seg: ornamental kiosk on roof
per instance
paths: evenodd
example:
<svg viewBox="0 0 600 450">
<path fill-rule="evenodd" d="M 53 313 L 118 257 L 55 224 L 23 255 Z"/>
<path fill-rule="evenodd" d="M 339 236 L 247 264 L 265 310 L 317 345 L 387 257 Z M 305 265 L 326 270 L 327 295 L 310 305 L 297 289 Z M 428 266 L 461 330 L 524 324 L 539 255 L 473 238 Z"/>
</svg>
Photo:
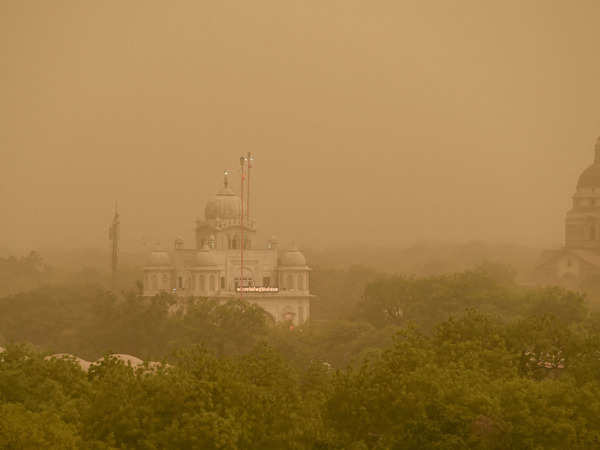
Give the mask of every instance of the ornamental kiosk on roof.
<svg viewBox="0 0 600 450">
<path fill-rule="evenodd" d="M 225 172 L 224 185 L 212 199 L 207 202 L 204 213 L 204 220 L 197 220 L 195 231 L 196 248 L 185 248 L 182 238 L 176 238 L 173 248 L 166 250 L 156 250 L 151 253 L 144 269 L 144 296 L 151 296 L 164 292 L 170 292 L 182 297 L 241 298 L 260 306 L 273 316 L 274 320 L 290 320 L 296 325 L 306 321 L 310 314 L 309 269 L 303 254 L 294 246 L 285 250 L 280 250 L 277 238 L 272 237 L 264 248 L 256 245 L 256 224 L 250 213 L 249 196 L 252 155 L 241 158 L 241 195 L 237 195 L 229 186 L 228 177 L 229 173 Z M 244 184 L 247 197 L 244 202 Z"/>
</svg>

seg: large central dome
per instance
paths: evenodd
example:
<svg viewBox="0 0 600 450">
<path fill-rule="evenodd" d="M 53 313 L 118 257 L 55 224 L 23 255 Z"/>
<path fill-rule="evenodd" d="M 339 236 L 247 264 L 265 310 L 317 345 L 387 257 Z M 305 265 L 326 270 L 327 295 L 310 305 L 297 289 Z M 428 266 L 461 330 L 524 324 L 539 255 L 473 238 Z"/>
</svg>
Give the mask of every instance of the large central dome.
<svg viewBox="0 0 600 450">
<path fill-rule="evenodd" d="M 595 152 L 595 160 L 593 164 L 586 169 L 584 171 L 580 176 L 577 184 L 577 188 L 600 188 L 600 137 L 596 143 Z"/>
<path fill-rule="evenodd" d="M 241 198 L 234 193 L 226 184 L 213 199 L 208 202 L 205 208 L 205 220 L 222 219 L 230 219 L 239 218 L 241 214 Z"/>
</svg>

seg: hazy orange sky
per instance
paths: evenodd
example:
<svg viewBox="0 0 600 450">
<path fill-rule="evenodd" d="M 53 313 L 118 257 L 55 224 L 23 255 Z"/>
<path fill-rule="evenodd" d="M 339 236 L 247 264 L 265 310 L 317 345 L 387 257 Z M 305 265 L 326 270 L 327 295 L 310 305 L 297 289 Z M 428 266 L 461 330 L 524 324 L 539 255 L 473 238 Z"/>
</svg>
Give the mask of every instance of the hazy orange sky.
<svg viewBox="0 0 600 450">
<path fill-rule="evenodd" d="M 542 246 L 562 244 L 563 222 L 578 175 L 593 160 L 593 148 L 600 131 L 600 1 L 594 0 L 330 1 L 47 1 L 7 0 L 0 2 L 0 203 L 4 217 L 0 223 L 0 248 L 23 249 L 44 246 L 105 246 L 114 200 L 118 199 L 122 215 L 123 246 L 133 248 L 146 239 L 168 242 L 178 234 L 191 241 L 193 222 L 222 183 L 222 169 L 238 169 L 238 157 L 249 150 L 257 154 L 253 179 L 253 208 L 262 232 L 304 244 L 365 242 L 403 244 L 426 239 L 454 241 L 477 240 L 512 242 Z"/>
</svg>

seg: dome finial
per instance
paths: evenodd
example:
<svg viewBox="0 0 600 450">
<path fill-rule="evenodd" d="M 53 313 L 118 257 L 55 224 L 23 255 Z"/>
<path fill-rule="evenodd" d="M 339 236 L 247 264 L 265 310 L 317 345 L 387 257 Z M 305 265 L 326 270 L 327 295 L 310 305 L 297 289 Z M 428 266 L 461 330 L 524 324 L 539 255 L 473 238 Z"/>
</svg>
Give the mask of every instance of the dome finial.
<svg viewBox="0 0 600 450">
<path fill-rule="evenodd" d="M 228 187 L 228 180 L 229 170 L 225 170 L 224 173 L 224 188 L 227 189 Z"/>
</svg>

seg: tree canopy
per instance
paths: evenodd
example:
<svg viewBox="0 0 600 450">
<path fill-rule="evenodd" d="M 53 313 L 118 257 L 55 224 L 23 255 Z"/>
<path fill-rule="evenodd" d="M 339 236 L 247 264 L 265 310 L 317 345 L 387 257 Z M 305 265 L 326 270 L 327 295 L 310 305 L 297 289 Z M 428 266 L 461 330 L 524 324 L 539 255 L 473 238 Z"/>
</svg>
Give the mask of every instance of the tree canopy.
<svg viewBox="0 0 600 450">
<path fill-rule="evenodd" d="M 292 329 L 286 323 L 274 323 L 262 309 L 243 301 L 203 298 L 182 300 L 166 294 L 144 299 L 133 293 L 118 295 L 94 286 L 48 286 L 0 298 L 0 330 L 6 350 L 0 354 L 0 447 L 7 448 L 255 449 L 368 449 L 400 448 L 479 449 L 589 449 L 600 447 L 600 317 L 589 313 L 584 295 L 559 288 L 524 287 L 517 284 L 509 268 L 488 264 L 465 272 L 425 277 L 376 276 L 365 271 L 363 296 L 354 296 L 343 313 L 331 320 L 333 306 L 322 308 L 323 315 Z M 153 365 L 131 366 L 109 353 L 126 353 L 163 363 Z M 75 360 L 45 357 L 61 351 L 96 361 L 86 373 Z M 333 290 L 326 296 L 339 307 L 344 304 L 342 290 L 337 298 Z"/>
</svg>

